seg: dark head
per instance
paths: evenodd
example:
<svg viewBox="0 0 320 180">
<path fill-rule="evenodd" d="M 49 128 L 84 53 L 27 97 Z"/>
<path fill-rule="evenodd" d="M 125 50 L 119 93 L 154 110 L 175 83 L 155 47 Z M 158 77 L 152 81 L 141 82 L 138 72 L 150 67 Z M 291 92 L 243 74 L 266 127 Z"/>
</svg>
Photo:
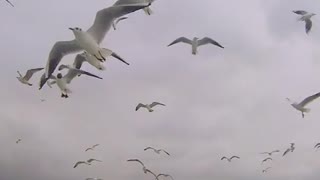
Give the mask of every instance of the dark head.
<svg viewBox="0 0 320 180">
<path fill-rule="evenodd" d="M 57 73 L 57 78 L 60 79 L 62 78 L 62 74 L 60 72 L 58 75 Z"/>
<path fill-rule="evenodd" d="M 82 31 L 82 29 L 77 27 L 73 28 L 69 28 L 70 30 L 75 31 Z"/>
</svg>

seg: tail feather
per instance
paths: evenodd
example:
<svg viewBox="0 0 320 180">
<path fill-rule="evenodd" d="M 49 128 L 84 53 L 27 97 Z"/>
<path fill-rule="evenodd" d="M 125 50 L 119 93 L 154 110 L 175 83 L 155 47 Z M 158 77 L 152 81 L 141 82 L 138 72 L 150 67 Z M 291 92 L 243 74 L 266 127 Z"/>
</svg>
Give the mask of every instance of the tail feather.
<svg viewBox="0 0 320 180">
<path fill-rule="evenodd" d="M 106 58 L 112 55 L 113 52 L 110 50 L 105 48 L 101 48 L 100 52 L 103 57 Z"/>
</svg>

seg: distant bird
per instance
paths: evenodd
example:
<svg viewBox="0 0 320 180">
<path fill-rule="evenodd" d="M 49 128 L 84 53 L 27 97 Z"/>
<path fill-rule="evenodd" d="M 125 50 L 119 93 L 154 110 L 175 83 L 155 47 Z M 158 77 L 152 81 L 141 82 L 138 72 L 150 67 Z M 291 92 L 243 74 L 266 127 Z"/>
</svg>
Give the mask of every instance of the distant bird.
<svg viewBox="0 0 320 180">
<path fill-rule="evenodd" d="M 20 72 L 18 70 L 17 72 L 19 76 L 19 77 L 16 78 L 21 82 L 21 83 L 26 84 L 30 86 L 32 86 L 31 82 L 30 84 L 29 81 L 33 75 L 35 73 L 44 69 L 45 68 L 36 68 L 34 69 L 30 69 L 26 72 L 25 76 L 22 76 Z"/>
<path fill-rule="evenodd" d="M 19 139 L 16 141 L 16 145 L 17 144 L 23 140 Z"/>
<path fill-rule="evenodd" d="M 145 104 L 139 103 L 136 107 L 136 111 L 138 111 L 141 107 L 146 108 L 149 112 L 153 112 L 155 110 L 151 109 L 155 106 L 160 105 L 165 106 L 167 105 L 158 102 L 154 102 L 151 104 Z"/>
<path fill-rule="evenodd" d="M 85 180 L 102 180 L 104 179 L 98 178 L 88 178 Z"/>
<path fill-rule="evenodd" d="M 13 7 L 15 6 L 8 0 L 5 1 L 8 3 Z"/>
<path fill-rule="evenodd" d="M 267 158 L 263 160 L 262 163 L 262 164 L 267 161 L 269 160 L 272 161 L 274 159 L 270 158 Z"/>
<path fill-rule="evenodd" d="M 148 147 L 143 150 L 145 151 L 149 149 L 153 150 L 155 153 L 160 154 L 161 151 L 165 153 L 170 156 L 170 154 L 166 151 L 162 149 L 157 149 L 150 147 Z"/>
<path fill-rule="evenodd" d="M 267 168 L 261 171 L 264 173 L 265 173 L 270 169 L 272 168 L 270 167 Z"/>
<path fill-rule="evenodd" d="M 281 152 L 279 150 L 275 150 L 271 152 L 264 152 L 260 154 L 269 154 L 267 155 L 272 156 L 273 153 L 276 153 Z"/>
<path fill-rule="evenodd" d="M 320 147 L 320 143 L 317 143 L 314 147 L 314 148 L 319 149 Z"/>
<path fill-rule="evenodd" d="M 312 23 L 311 18 L 312 17 L 317 14 L 313 13 L 309 13 L 305 11 L 301 10 L 294 10 L 296 11 L 292 11 L 296 14 L 300 15 L 302 16 L 298 18 L 298 21 L 305 21 L 305 29 L 307 34 L 309 33 L 312 27 Z"/>
<path fill-rule="evenodd" d="M 75 168 L 80 165 L 82 164 L 91 165 L 91 164 L 85 161 L 78 161 L 74 166 L 73 168 Z"/>
<path fill-rule="evenodd" d="M 141 164 L 143 168 L 144 169 L 142 169 L 145 174 L 149 173 L 153 175 L 154 175 L 155 178 L 158 179 L 156 174 L 151 171 L 145 167 L 145 165 L 138 159 L 130 159 L 126 161 L 131 162 L 137 162 Z"/>
<path fill-rule="evenodd" d="M 87 163 L 91 163 L 90 164 L 95 161 L 98 162 L 103 162 L 100 160 L 94 159 L 91 159 L 87 160 Z"/>
<path fill-rule="evenodd" d="M 168 47 L 181 42 L 189 44 L 192 46 L 192 54 L 195 55 L 197 54 L 197 50 L 199 46 L 205 45 L 208 44 L 212 44 L 217 46 L 221 48 L 225 48 L 224 47 L 214 40 L 210 38 L 206 37 L 202 39 L 198 40 L 200 39 L 196 37 L 191 40 L 187 38 L 183 37 L 181 37 L 177 39 L 168 45 Z"/>
<path fill-rule="evenodd" d="M 291 147 L 286 150 L 283 154 L 284 157 L 287 153 L 292 152 L 295 150 L 295 146 L 294 148 L 295 144 L 293 143 L 291 143 Z"/>
<path fill-rule="evenodd" d="M 159 174 L 155 177 L 157 177 L 157 180 L 160 176 L 169 177 L 173 180 L 174 180 L 172 176 L 168 174 Z"/>
<path fill-rule="evenodd" d="M 113 22 L 113 24 L 112 25 L 114 30 L 116 30 L 116 26 L 119 22 L 123 20 L 128 19 L 128 17 L 122 17 L 117 19 Z"/>
<path fill-rule="evenodd" d="M 302 114 L 302 118 L 304 118 L 304 113 L 307 113 L 311 110 L 307 108 L 304 107 L 307 105 L 319 97 L 320 97 L 320 93 L 317 93 L 313 95 L 306 98 L 301 102 L 300 103 L 292 102 L 288 97 L 287 100 L 292 103 L 291 105 L 297 110 L 301 112 Z"/>
<path fill-rule="evenodd" d="M 45 102 L 47 100 L 43 99 L 40 99 L 41 102 Z"/>
<path fill-rule="evenodd" d="M 86 149 L 85 152 L 90 151 L 88 150 L 93 150 L 98 146 L 100 145 L 98 144 L 96 144 L 91 147 Z"/>
<path fill-rule="evenodd" d="M 227 162 L 231 162 L 231 160 L 235 158 L 238 159 L 240 159 L 240 157 L 236 156 L 232 156 L 231 158 L 223 157 L 220 159 L 223 160 L 225 159 L 229 161 Z"/>
</svg>

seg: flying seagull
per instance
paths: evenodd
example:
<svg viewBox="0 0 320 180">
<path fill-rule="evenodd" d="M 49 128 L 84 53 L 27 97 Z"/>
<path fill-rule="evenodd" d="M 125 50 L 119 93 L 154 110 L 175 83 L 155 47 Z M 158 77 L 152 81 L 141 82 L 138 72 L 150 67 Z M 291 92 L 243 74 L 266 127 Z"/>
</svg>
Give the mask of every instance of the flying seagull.
<svg viewBox="0 0 320 180">
<path fill-rule="evenodd" d="M 157 180 L 160 176 L 169 177 L 173 180 L 174 180 L 172 176 L 168 174 L 159 174 L 155 177 L 157 177 Z"/>
<path fill-rule="evenodd" d="M 235 158 L 240 159 L 240 157 L 236 156 L 232 156 L 231 158 L 223 157 L 222 156 L 221 160 L 227 159 L 229 163 L 230 161 L 231 163 L 231 160 Z"/>
<path fill-rule="evenodd" d="M 214 40 L 210 38 L 206 37 L 205 37 L 202 39 L 200 39 L 196 37 L 193 38 L 193 40 L 191 40 L 185 37 L 181 37 L 177 39 L 168 45 L 168 47 L 173 45 L 177 43 L 184 42 L 182 43 L 190 44 L 192 47 L 192 54 L 195 55 L 197 54 L 197 50 L 199 46 L 205 45 L 208 44 L 212 44 L 217 46 L 221 48 L 225 48 L 224 47 Z"/>
<path fill-rule="evenodd" d="M 17 144 L 23 140 L 19 139 L 16 141 L 16 145 Z"/>
<path fill-rule="evenodd" d="M 314 148 L 319 149 L 320 147 L 320 143 L 317 143 L 314 147 Z"/>
<path fill-rule="evenodd" d="M 74 166 L 73 168 L 75 168 L 81 164 L 92 165 L 90 163 L 83 161 L 78 161 Z"/>
<path fill-rule="evenodd" d="M 264 173 L 265 173 L 270 169 L 272 168 L 270 167 L 267 168 L 261 171 Z"/>
<path fill-rule="evenodd" d="M 287 148 L 287 149 L 283 154 L 284 157 L 287 153 L 292 152 L 295 150 L 295 144 L 293 143 L 291 143 L 291 147 L 289 148 Z"/>
<path fill-rule="evenodd" d="M 145 151 L 150 149 L 154 151 L 155 153 L 160 154 L 161 151 L 165 153 L 170 156 L 170 154 L 166 151 L 162 149 L 157 149 L 150 147 L 148 147 L 143 150 Z"/>
<path fill-rule="evenodd" d="M 123 20 L 128 19 L 128 17 L 122 17 L 117 19 L 113 22 L 113 24 L 112 25 L 114 30 L 116 30 L 116 26 L 119 22 Z"/>
<path fill-rule="evenodd" d="M 264 159 L 262 162 L 262 164 L 267 161 L 269 160 L 272 161 L 273 159 L 269 157 L 269 158 Z"/>
<path fill-rule="evenodd" d="M 305 108 L 305 106 L 312 102 L 314 100 L 318 98 L 319 96 L 320 98 L 320 93 L 317 93 L 313 95 L 306 98 L 301 102 L 300 103 L 294 102 L 292 102 L 288 97 L 287 99 L 291 104 L 294 108 L 302 113 L 302 117 L 303 119 L 305 115 L 304 114 L 304 113 L 308 113 L 310 110 L 309 108 Z"/>
<path fill-rule="evenodd" d="M 271 152 L 264 152 L 260 154 L 269 154 L 267 155 L 272 156 L 273 153 L 276 153 L 281 152 L 279 150 L 275 150 Z"/>
<path fill-rule="evenodd" d="M 98 144 L 96 144 L 91 147 L 86 149 L 85 152 L 90 151 L 88 150 L 93 150 L 98 146 L 100 145 Z"/>
<path fill-rule="evenodd" d="M 89 72 L 74 68 L 68 65 L 60 65 L 59 70 L 65 69 L 69 69 L 68 73 L 66 75 L 62 76 L 61 72 L 57 74 L 57 77 L 51 76 L 51 79 L 54 79 L 54 81 L 50 82 L 50 85 L 57 84 L 57 85 L 60 89 L 62 98 L 67 98 L 69 97 L 68 94 L 73 92 L 67 87 L 67 84 L 70 84 L 73 79 L 77 76 L 83 74 L 100 79 L 102 79 L 102 78 L 93 74 L 89 73 Z"/>
<path fill-rule="evenodd" d="M 301 10 L 294 10 L 296 11 L 292 11 L 296 14 L 301 15 L 298 19 L 298 21 L 305 21 L 305 29 L 307 34 L 309 33 L 312 27 L 312 23 L 311 18 L 312 17 L 317 14 L 312 13 L 309 13 L 305 11 Z"/>
<path fill-rule="evenodd" d="M 151 5 L 151 3 L 147 4 L 145 3 L 139 4 L 126 5 L 126 4 L 105 8 L 97 12 L 93 25 L 86 31 L 90 36 L 99 45 L 111 27 L 114 20 L 128 14 L 138 10 L 142 9 Z M 45 74 L 41 77 L 39 90 L 43 87 L 47 80 L 50 79 L 52 74 L 64 56 L 70 54 L 79 52 L 83 50 L 79 44 L 76 39 L 69 41 L 59 41 L 55 43 L 50 52 L 49 56 L 45 70 Z"/>
<path fill-rule="evenodd" d="M 16 77 L 21 83 L 26 84 L 30 86 L 32 86 L 31 82 L 30 84 L 29 81 L 33 75 L 35 73 L 44 69 L 45 68 L 36 68 L 34 69 L 30 69 L 26 72 L 25 76 L 22 76 L 20 72 L 18 70 L 17 72 L 19 76 L 20 77 Z"/>
<path fill-rule="evenodd" d="M 90 164 L 95 161 L 96 162 L 103 162 L 100 160 L 94 159 L 91 159 L 87 160 L 87 163 L 91 163 Z"/>
<path fill-rule="evenodd" d="M 13 7 L 15 6 L 8 0 L 5 1 L 8 3 Z"/>
<path fill-rule="evenodd" d="M 158 102 L 154 102 L 151 104 L 145 104 L 139 103 L 136 107 L 136 111 L 138 111 L 141 107 L 146 108 L 149 112 L 153 112 L 154 110 L 152 108 L 157 105 L 161 105 L 164 106 L 166 105 Z"/>
<path fill-rule="evenodd" d="M 135 4 L 148 3 L 152 4 L 155 0 L 118 0 L 114 5 L 114 6 L 119 5 L 127 4 L 127 5 L 131 4 Z M 147 7 L 143 8 L 143 9 L 146 15 L 150 15 L 154 13 L 153 12 L 150 7 Z"/>
</svg>

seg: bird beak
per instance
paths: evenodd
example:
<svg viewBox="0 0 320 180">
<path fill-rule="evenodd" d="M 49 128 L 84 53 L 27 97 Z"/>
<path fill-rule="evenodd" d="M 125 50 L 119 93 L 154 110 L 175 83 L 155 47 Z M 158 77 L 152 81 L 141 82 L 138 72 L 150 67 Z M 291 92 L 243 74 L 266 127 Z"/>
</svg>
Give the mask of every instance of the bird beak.
<svg viewBox="0 0 320 180">
<path fill-rule="evenodd" d="M 68 28 L 73 31 L 75 29 L 72 28 Z"/>
</svg>

